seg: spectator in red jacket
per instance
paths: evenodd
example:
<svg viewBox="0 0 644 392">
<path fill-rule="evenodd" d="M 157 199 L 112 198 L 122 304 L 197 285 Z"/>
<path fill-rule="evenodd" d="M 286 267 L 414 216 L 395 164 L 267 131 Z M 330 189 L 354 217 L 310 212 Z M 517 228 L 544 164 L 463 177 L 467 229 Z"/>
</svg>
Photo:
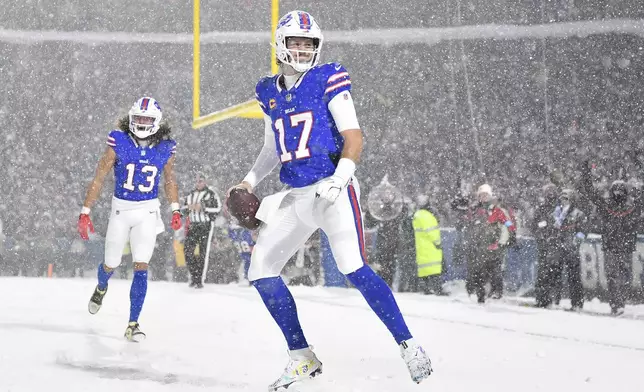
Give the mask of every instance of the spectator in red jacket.
<svg viewBox="0 0 644 392">
<path fill-rule="evenodd" d="M 508 210 L 499 205 L 498 201 L 494 196 L 491 186 L 486 183 L 479 187 L 477 192 L 478 204 L 475 209 L 473 223 L 474 241 L 476 241 L 476 252 L 475 259 L 472 265 L 473 270 L 471 274 L 472 283 L 479 303 L 484 303 L 486 298 L 486 290 L 485 286 L 489 281 L 491 285 L 490 297 L 498 299 L 503 296 L 503 265 L 507 248 L 514 243 L 516 236 L 516 226 Z"/>
</svg>

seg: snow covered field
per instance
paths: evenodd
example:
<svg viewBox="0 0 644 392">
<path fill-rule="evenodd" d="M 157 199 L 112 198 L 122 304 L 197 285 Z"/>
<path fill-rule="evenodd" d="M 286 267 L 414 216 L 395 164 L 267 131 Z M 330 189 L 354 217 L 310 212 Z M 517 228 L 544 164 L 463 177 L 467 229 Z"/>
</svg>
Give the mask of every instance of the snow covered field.
<svg viewBox="0 0 644 392">
<path fill-rule="evenodd" d="M 264 391 L 286 365 L 285 342 L 253 288 L 233 286 L 209 286 L 198 292 L 183 284 L 150 282 L 147 301 L 140 322 L 148 337 L 142 344 L 128 343 L 122 339 L 129 312 L 129 281 L 112 280 L 102 309 L 95 317 L 87 314 L 86 305 L 95 284 L 94 279 L 0 278 L 0 391 L 81 391 L 85 392 L 118 391 Z M 397 347 L 356 290 L 296 287 L 293 291 L 307 337 L 324 363 L 324 373 L 320 378 L 291 390 L 348 392 L 467 391 L 521 392 L 538 391 L 644 391 L 644 322 L 638 317 L 619 319 L 528 308 L 506 303 L 492 303 L 481 307 L 464 297 L 437 298 L 411 294 L 397 294 L 399 303 L 415 336 L 423 343 L 433 361 L 435 374 L 419 386 L 411 382 Z M 626 310 L 631 317 L 644 313 L 643 309 L 630 307 Z M 604 305 L 590 304 L 589 308 L 604 312 Z"/>
</svg>

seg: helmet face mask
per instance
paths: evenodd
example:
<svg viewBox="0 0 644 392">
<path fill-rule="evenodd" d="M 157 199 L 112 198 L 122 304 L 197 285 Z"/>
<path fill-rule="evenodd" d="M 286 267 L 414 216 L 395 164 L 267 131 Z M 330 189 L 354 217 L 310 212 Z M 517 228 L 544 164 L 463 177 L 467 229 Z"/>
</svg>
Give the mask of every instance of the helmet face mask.
<svg viewBox="0 0 644 392">
<path fill-rule="evenodd" d="M 139 139 L 146 139 L 156 133 L 159 129 L 162 116 L 162 112 L 159 104 L 154 98 L 144 97 L 134 103 L 129 112 L 129 129 L 132 134 Z"/>
<path fill-rule="evenodd" d="M 287 37 L 286 42 L 288 53 L 291 63 L 294 63 L 302 67 L 310 67 L 314 58 L 318 54 L 316 50 L 317 46 L 314 40 L 310 38 L 300 37 Z"/>
<path fill-rule="evenodd" d="M 275 33 L 275 39 L 277 62 L 291 66 L 297 72 L 305 72 L 318 64 L 323 40 L 323 36 L 319 27 L 311 15 L 303 11 L 292 11 L 282 17 L 278 23 Z M 306 40 L 291 40 L 298 37 L 308 39 Z"/>
</svg>

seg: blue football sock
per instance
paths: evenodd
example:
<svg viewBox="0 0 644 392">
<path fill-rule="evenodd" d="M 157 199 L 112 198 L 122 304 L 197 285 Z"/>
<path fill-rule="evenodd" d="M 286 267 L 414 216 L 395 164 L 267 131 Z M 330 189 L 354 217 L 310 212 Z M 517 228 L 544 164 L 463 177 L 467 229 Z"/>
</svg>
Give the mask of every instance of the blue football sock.
<svg viewBox="0 0 644 392">
<path fill-rule="evenodd" d="M 265 305 L 280 328 L 286 340 L 290 350 L 295 350 L 309 347 L 299 322 L 296 305 L 290 292 L 281 277 L 273 277 L 271 278 L 265 278 L 254 281 L 253 284 L 259 293 Z"/>
<path fill-rule="evenodd" d="M 249 258 L 245 260 L 244 261 L 244 279 L 248 280 L 248 273 L 250 265 L 250 258 Z"/>
<path fill-rule="evenodd" d="M 346 275 L 353 285 L 360 291 L 367 302 L 372 309 L 386 326 L 398 344 L 412 337 L 396 302 L 391 290 L 380 276 L 379 276 L 367 265 L 364 266 L 352 273 Z"/>
<path fill-rule="evenodd" d="M 97 274 L 98 278 L 98 286 L 99 290 L 103 291 L 107 288 L 108 284 L 108 281 L 112 275 L 114 271 L 115 270 L 111 270 L 109 273 L 105 271 L 103 263 L 98 266 L 98 270 Z"/>
<path fill-rule="evenodd" d="M 147 280 L 148 274 L 148 270 L 135 270 L 131 287 L 130 294 L 130 300 L 131 304 L 130 313 L 130 322 L 137 322 L 142 309 L 145 298 L 146 297 L 148 281 Z"/>
</svg>

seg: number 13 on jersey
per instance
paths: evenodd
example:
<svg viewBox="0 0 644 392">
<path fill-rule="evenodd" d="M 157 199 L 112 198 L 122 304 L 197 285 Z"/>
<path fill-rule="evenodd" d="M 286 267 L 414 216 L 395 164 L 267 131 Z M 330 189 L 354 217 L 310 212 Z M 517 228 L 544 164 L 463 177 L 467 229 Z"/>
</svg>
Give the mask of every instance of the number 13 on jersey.
<svg viewBox="0 0 644 392">
<path fill-rule="evenodd" d="M 303 159 L 308 158 L 311 156 L 308 144 L 310 138 L 313 125 L 313 113 L 310 111 L 288 115 L 286 120 L 291 128 L 299 128 L 300 124 L 303 124 L 299 137 L 297 148 L 294 152 L 287 150 L 285 139 L 286 135 L 284 120 L 284 118 L 279 118 L 274 122 L 274 126 L 278 133 L 280 154 L 280 162 L 285 163 L 294 159 Z"/>
<path fill-rule="evenodd" d="M 141 170 L 142 173 L 147 174 L 147 176 L 145 179 L 146 184 L 138 184 L 138 190 L 141 192 L 149 192 L 153 190 L 158 169 L 154 166 L 146 165 Z M 129 163 L 131 164 L 126 165 L 127 172 L 127 179 L 122 187 L 130 191 L 135 191 L 134 181 L 134 177 L 136 166 L 134 163 Z"/>
</svg>

